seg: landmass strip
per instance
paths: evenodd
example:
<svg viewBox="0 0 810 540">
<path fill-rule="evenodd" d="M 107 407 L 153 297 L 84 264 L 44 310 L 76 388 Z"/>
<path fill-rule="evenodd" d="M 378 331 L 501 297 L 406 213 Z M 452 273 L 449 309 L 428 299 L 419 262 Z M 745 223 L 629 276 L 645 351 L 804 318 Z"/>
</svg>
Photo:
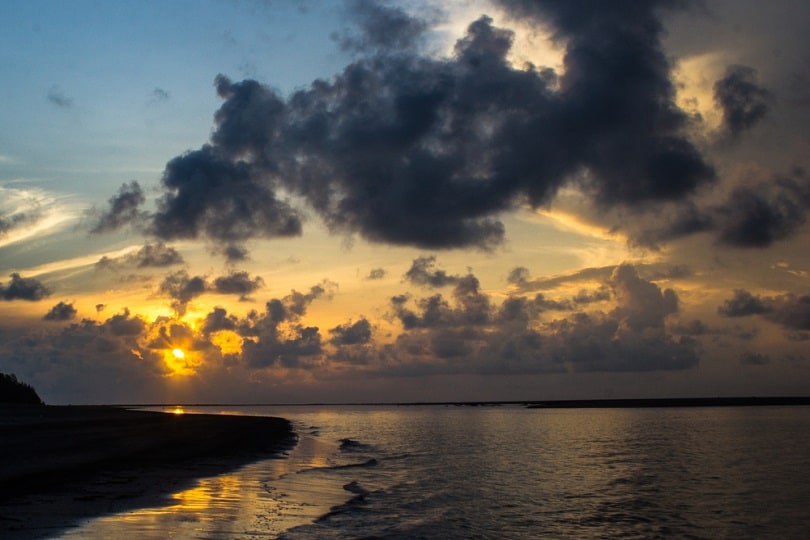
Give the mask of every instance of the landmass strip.
<svg viewBox="0 0 810 540">
<path fill-rule="evenodd" d="M 0 405 L 0 537 L 8 539 L 31 539 L 48 537 L 89 517 L 113 513 L 160 502 L 162 498 L 185 487 L 200 478 L 226 472 L 253 461 L 279 455 L 295 445 L 295 436 L 290 423 L 280 418 L 225 415 L 187 414 L 180 415 L 106 407 L 82 406 L 32 406 Z"/>
</svg>

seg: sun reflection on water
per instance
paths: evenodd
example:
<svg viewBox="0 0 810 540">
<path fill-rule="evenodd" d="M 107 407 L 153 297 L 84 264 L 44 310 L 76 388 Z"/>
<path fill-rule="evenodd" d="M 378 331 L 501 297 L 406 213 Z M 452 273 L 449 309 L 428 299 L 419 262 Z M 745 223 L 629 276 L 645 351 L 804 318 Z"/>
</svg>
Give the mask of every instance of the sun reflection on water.
<svg viewBox="0 0 810 540">
<path fill-rule="evenodd" d="M 307 474 L 298 474 L 303 470 L 310 470 L 327 465 L 335 449 L 333 445 L 325 444 L 311 437 L 303 436 L 294 450 L 285 459 L 270 459 L 247 465 L 233 472 L 198 480 L 193 487 L 170 494 L 163 505 L 131 510 L 89 520 L 81 527 L 67 531 L 60 538 L 76 539 L 95 538 L 136 538 L 140 539 L 197 538 L 230 539 L 236 537 L 277 537 L 290 528 L 312 522 L 324 514 L 334 505 L 345 501 L 346 494 L 341 485 Z"/>
</svg>

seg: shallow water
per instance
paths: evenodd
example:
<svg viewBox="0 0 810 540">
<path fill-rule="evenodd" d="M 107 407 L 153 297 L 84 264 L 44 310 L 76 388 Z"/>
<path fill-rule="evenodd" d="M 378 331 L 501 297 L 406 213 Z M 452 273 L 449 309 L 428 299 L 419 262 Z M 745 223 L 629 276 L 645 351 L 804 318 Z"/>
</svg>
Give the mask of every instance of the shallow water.
<svg viewBox="0 0 810 540">
<path fill-rule="evenodd" d="M 516 407 L 393 406 L 379 407 L 346 407 L 233 408 L 224 412 L 281 416 L 293 421 L 302 439 L 287 459 L 261 461 L 230 474 L 202 480 L 195 488 L 179 493 L 165 506 L 100 518 L 66 534 L 64 538 L 277 538 L 296 539 L 373 537 L 394 538 L 807 538 L 810 526 L 806 505 L 810 498 L 810 407 L 533 410 Z"/>
</svg>

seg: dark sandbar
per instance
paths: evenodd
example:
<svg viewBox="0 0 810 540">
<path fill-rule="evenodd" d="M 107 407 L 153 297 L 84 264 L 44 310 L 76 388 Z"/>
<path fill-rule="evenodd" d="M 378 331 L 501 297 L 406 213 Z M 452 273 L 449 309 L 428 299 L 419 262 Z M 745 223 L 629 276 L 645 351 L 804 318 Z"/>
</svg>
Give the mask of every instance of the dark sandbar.
<svg viewBox="0 0 810 540">
<path fill-rule="evenodd" d="M 277 455 L 295 445 L 295 437 L 289 422 L 279 418 L 222 415 L 172 414 L 104 407 L 0 406 L 0 538 L 46 538 L 87 518 L 160 503 L 166 495 L 181 490 L 200 478 L 229 471 L 251 462 Z"/>
</svg>

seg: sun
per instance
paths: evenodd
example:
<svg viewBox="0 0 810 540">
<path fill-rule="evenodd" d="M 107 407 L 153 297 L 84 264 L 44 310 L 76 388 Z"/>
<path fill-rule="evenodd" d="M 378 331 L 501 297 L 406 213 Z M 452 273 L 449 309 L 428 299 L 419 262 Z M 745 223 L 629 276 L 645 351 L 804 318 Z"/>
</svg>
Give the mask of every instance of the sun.
<svg viewBox="0 0 810 540">
<path fill-rule="evenodd" d="M 184 352 L 180 349 L 176 348 L 172 350 L 172 352 L 173 356 L 177 359 L 183 359 L 185 356 Z"/>
</svg>

